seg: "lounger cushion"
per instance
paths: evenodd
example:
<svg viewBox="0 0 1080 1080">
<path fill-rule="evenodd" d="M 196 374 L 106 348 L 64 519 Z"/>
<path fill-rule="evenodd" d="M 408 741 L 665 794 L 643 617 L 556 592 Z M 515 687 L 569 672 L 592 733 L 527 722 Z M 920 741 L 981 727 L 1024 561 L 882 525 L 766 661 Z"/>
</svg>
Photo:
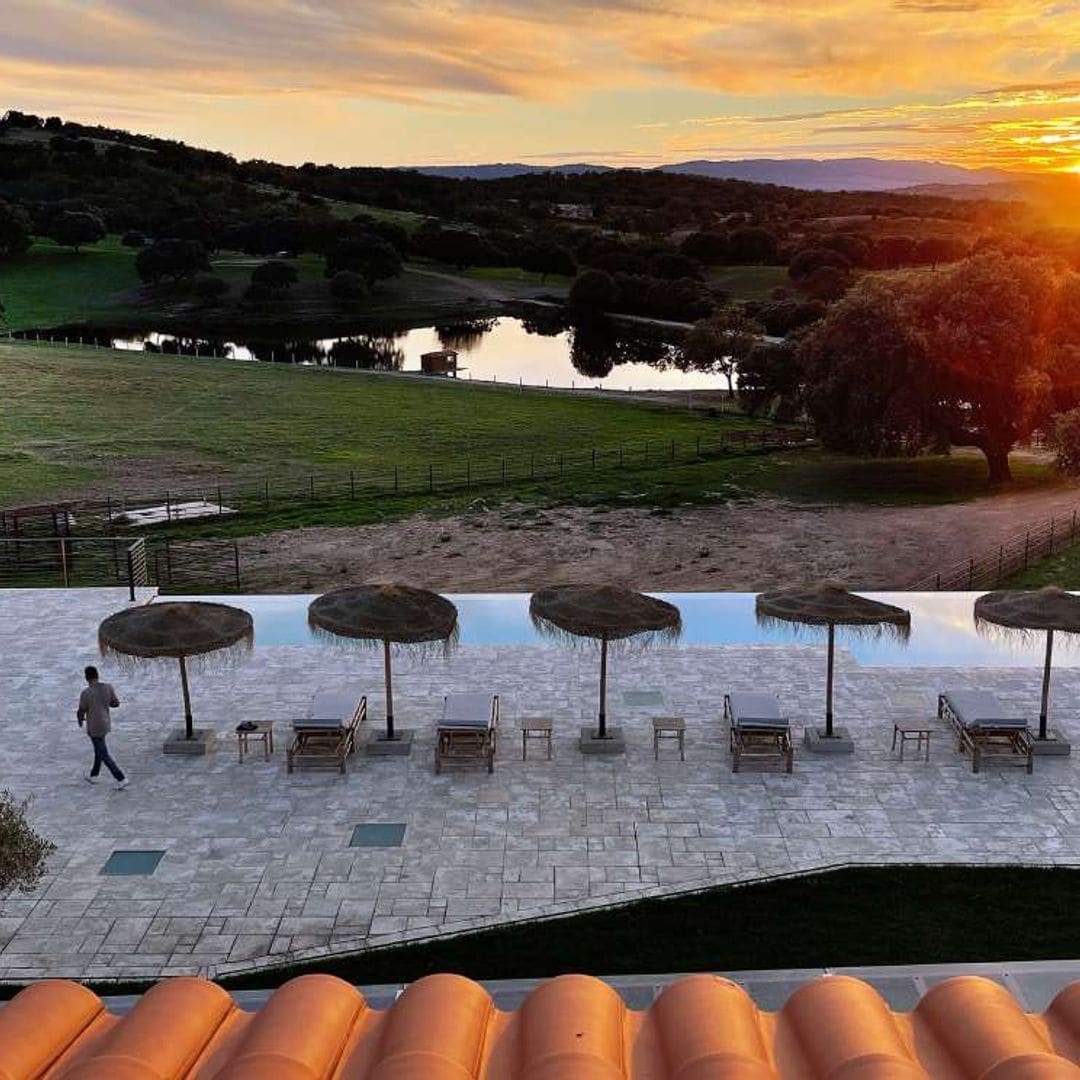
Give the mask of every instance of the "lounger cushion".
<svg viewBox="0 0 1080 1080">
<path fill-rule="evenodd" d="M 971 730 L 988 729 L 1011 730 L 1021 730 L 1027 728 L 1027 722 L 1024 718 L 1018 717 L 1000 703 L 993 694 L 987 691 L 961 691 L 946 691 L 942 696 L 950 708 L 965 728 Z"/>
<path fill-rule="evenodd" d="M 321 729 L 332 730 L 349 727 L 358 708 L 363 693 L 353 690 L 321 691 L 314 696 L 306 718 L 292 721 L 294 729 Z"/>
<path fill-rule="evenodd" d="M 734 726 L 742 728 L 785 728 L 789 726 L 789 720 L 783 713 L 779 700 L 775 695 L 751 692 L 742 692 L 728 694 Z"/>
<path fill-rule="evenodd" d="M 446 695 L 441 718 L 438 725 L 442 728 L 477 729 L 486 729 L 491 723 L 493 712 L 493 695 L 486 693 L 477 693 L 457 693 Z"/>
</svg>

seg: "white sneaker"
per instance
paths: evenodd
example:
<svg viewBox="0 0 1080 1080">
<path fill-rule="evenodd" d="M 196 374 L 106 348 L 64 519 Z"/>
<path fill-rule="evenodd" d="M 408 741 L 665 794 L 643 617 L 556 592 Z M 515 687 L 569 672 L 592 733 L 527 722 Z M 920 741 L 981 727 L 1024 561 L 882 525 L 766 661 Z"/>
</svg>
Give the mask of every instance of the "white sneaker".
<svg viewBox="0 0 1080 1080">
<path fill-rule="evenodd" d="M 129 781 L 126 777 L 125 779 L 117 782 L 115 788 L 117 790 L 122 790 L 126 789 L 129 785 Z"/>
<path fill-rule="evenodd" d="M 83 778 L 90 784 L 97 784 L 99 781 L 99 777 L 94 775 L 86 774 Z"/>
</svg>

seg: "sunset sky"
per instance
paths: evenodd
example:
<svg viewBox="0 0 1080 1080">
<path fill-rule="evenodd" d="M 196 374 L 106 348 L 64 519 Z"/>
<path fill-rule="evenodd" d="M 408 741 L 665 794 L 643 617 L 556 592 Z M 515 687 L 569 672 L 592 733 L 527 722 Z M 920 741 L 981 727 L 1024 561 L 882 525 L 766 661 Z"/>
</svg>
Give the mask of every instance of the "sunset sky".
<svg viewBox="0 0 1080 1080">
<path fill-rule="evenodd" d="M 963 165 L 1080 172 L 1080 0 L 596 0 L 122 0 L 1 0 L 0 109 L 8 107 L 174 137 L 248 158 L 383 165 L 493 161 L 578 161 L 647 165 L 690 158 L 879 156 L 935 159 Z"/>
</svg>

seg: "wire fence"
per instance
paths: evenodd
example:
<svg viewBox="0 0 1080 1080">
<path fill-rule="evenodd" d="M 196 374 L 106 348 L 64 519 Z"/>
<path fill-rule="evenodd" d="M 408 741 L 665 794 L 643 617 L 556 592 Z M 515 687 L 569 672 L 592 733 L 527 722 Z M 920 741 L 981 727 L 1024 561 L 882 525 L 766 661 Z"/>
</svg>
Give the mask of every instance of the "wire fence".
<svg viewBox="0 0 1080 1080">
<path fill-rule="evenodd" d="M 1074 510 L 1066 514 L 1056 516 L 1018 532 L 996 547 L 989 548 L 939 572 L 921 578 L 906 587 L 913 591 L 945 591 L 970 590 L 999 585 L 1017 574 L 1025 571 L 1036 562 L 1074 546 L 1080 539 L 1080 511 Z"/>
<path fill-rule="evenodd" d="M 248 483 L 203 485 L 134 492 L 116 491 L 103 498 L 62 503 L 67 533 L 111 535 L 126 528 L 143 531 L 156 525 L 213 520 L 242 514 L 263 515 L 273 511 L 340 504 L 366 499 L 389 499 L 420 495 L 457 494 L 546 482 L 586 481 L 589 477 L 605 472 L 651 469 L 699 463 L 735 455 L 772 452 L 809 446 L 813 442 L 804 429 L 766 428 L 720 431 L 712 438 L 696 437 L 692 440 L 648 439 L 615 447 L 591 447 L 560 451 L 519 453 L 405 464 L 387 464 L 364 469 L 269 477 Z M 24 508 L 0 508 L 0 537 L 55 531 L 56 507 L 46 506 L 37 514 Z"/>
<path fill-rule="evenodd" d="M 150 540 L 146 537 L 113 536 L 0 537 L 0 588 L 61 588 L 125 586 L 134 601 L 136 588 L 150 586 L 173 591 L 239 592 L 243 586 L 239 546 L 234 540 Z"/>
</svg>

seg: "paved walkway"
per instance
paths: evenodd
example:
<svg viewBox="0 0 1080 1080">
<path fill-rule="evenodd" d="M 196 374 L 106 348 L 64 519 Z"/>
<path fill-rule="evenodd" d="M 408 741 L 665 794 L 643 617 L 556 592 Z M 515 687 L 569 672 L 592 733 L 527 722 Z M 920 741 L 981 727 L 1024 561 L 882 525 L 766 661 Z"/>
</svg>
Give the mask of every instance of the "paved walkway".
<svg viewBox="0 0 1080 1080">
<path fill-rule="evenodd" d="M 610 712 L 627 730 L 629 753 L 617 759 L 584 758 L 575 747 L 578 724 L 594 713 L 595 654 L 561 647 L 466 647 L 450 658 L 397 664 L 398 723 L 418 729 L 411 759 L 354 759 L 349 774 L 284 773 L 287 718 L 301 713 L 315 689 L 348 680 L 370 687 L 373 717 L 381 715 L 380 652 L 314 647 L 261 647 L 238 668 L 193 675 L 196 720 L 222 733 L 222 748 L 210 759 L 181 760 L 161 754 L 161 742 L 180 712 L 177 672 L 168 662 L 125 674 L 102 666 L 123 700 L 110 746 L 133 780 L 127 792 L 83 783 L 90 747 L 72 717 L 83 665 L 96 659 L 96 623 L 127 600 L 119 589 L 0 594 L 0 786 L 33 797 L 33 821 L 59 848 L 38 890 L 0 900 L 0 977 L 150 978 L 179 973 L 218 975 L 272 963 L 701 886 L 860 861 L 1080 863 L 1080 762 L 1039 758 L 1034 775 L 999 767 L 974 776 L 942 730 L 935 734 L 930 763 L 892 758 L 891 718 L 930 714 L 938 686 L 983 686 L 1029 712 L 1037 705 L 1038 670 L 861 669 L 844 653 L 838 660 L 836 711 L 858 740 L 855 757 L 831 760 L 797 752 L 795 774 L 731 773 L 718 707 L 724 689 L 775 688 L 791 706 L 797 728 L 815 718 L 822 692 L 823 651 L 816 647 L 680 647 L 613 659 Z M 487 687 L 504 695 L 503 736 L 496 771 L 432 774 L 433 721 L 443 691 Z M 230 730 L 244 717 L 275 720 L 280 740 L 274 759 L 237 763 Z M 556 716 L 555 758 L 521 761 L 515 716 L 541 713 Z M 683 714 L 688 726 L 685 763 L 669 748 L 654 761 L 648 717 L 659 711 Z M 113 849 L 162 849 L 166 854 L 151 877 L 105 877 L 100 870 Z M 348 847 L 355 823 L 405 823 L 403 846 L 384 849 Z M 1080 734 L 1075 712 L 1080 668 L 1062 668 L 1054 691 L 1065 733 Z"/>
</svg>

